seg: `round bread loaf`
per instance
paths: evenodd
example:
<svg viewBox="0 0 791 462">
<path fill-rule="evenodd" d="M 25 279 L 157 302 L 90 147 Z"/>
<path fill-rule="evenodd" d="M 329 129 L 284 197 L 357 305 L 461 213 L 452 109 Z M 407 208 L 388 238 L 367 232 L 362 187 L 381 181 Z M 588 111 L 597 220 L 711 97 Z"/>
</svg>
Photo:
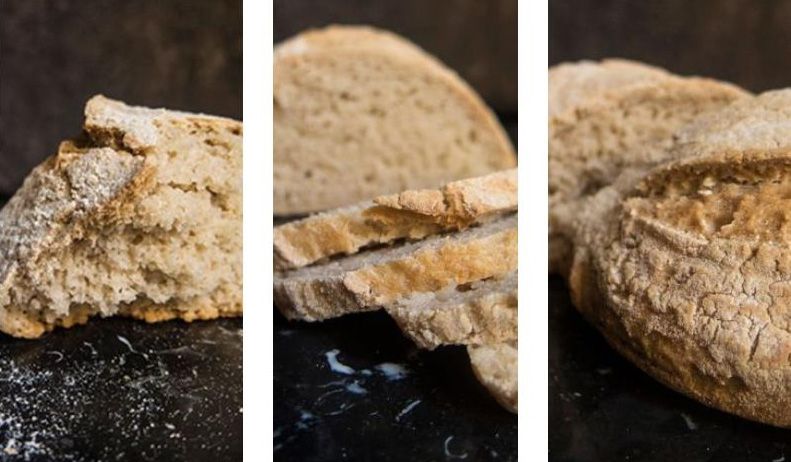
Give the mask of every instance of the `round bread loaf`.
<svg viewBox="0 0 791 462">
<path fill-rule="evenodd" d="M 626 175 L 588 201 L 576 228 L 574 260 L 569 279 L 574 303 L 619 352 L 660 381 L 708 405 L 751 419 L 783 427 L 791 427 L 791 202 L 791 89 L 740 100 L 722 111 L 705 116 L 681 131 L 672 155 L 681 158 L 644 173 Z"/>
<path fill-rule="evenodd" d="M 410 189 L 434 187 L 449 181 L 481 175 L 515 166 L 516 158 L 513 148 L 498 121 L 475 92 L 452 71 L 411 43 L 393 34 L 366 27 L 333 26 L 324 29 L 305 32 L 277 46 L 275 52 L 274 80 L 274 210 L 277 215 L 303 214 L 356 203 L 376 196 Z"/>
</svg>

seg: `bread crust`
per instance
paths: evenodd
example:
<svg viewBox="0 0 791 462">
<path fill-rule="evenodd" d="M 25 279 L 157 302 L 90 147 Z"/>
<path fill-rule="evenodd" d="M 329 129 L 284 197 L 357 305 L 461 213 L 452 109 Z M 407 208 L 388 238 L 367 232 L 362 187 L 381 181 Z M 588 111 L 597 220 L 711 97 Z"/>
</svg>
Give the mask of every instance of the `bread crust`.
<svg viewBox="0 0 791 462">
<path fill-rule="evenodd" d="M 332 256 L 353 254 L 364 248 L 377 244 L 383 244 L 404 238 L 413 240 L 447 231 L 463 229 L 497 215 L 513 212 L 517 207 L 517 179 L 516 168 L 484 176 L 449 183 L 441 188 L 432 190 L 416 190 L 377 198 L 373 201 L 314 215 L 307 218 L 274 227 L 274 258 L 275 270 L 282 271 L 303 267 Z"/>
<path fill-rule="evenodd" d="M 650 166 L 668 159 L 669 154 L 676 152 L 669 149 L 673 144 L 675 132 L 702 114 L 719 110 L 732 102 L 748 97 L 749 93 L 730 84 L 709 79 L 676 76 L 658 69 L 618 60 L 608 60 L 599 64 L 588 62 L 562 65 L 550 71 L 550 93 L 557 95 L 550 99 L 550 234 L 550 272 L 567 274 L 573 253 L 571 234 L 572 222 L 579 213 L 585 198 L 612 183 L 624 169 Z M 574 85 L 581 87 L 571 96 L 560 97 Z"/>
<path fill-rule="evenodd" d="M 148 154 L 159 142 L 161 121 L 167 120 L 175 124 L 196 121 L 213 125 L 219 129 L 241 132 L 241 123 L 227 119 L 161 110 L 131 107 L 98 95 L 86 104 L 85 139 L 63 142 L 58 153 L 34 169 L 21 188 L 0 213 L 0 330 L 15 337 L 35 338 L 59 326 L 66 327 L 87 322 L 90 310 L 74 305 L 67 314 L 14 306 L 10 290 L 27 271 L 42 271 L 44 265 L 47 271 L 56 271 L 57 262 L 41 260 L 43 253 L 54 254 L 88 234 L 89 230 L 100 224 L 119 223 L 132 218 L 139 198 L 146 195 L 154 186 L 152 179 L 157 168 L 151 161 Z M 119 307 L 120 311 L 128 311 L 128 315 L 152 320 L 166 318 L 161 313 L 171 310 L 171 317 L 200 318 L 241 313 L 241 293 L 238 293 L 239 302 L 224 306 L 197 308 L 192 312 L 176 313 L 165 304 L 151 304 L 147 307 Z"/>
<path fill-rule="evenodd" d="M 334 56 L 343 56 L 360 63 L 372 57 L 386 59 L 398 64 L 403 71 L 415 75 L 425 75 L 425 81 L 448 89 L 481 132 L 494 140 L 495 148 L 486 153 L 490 171 L 516 167 L 516 155 L 509 138 L 493 113 L 473 90 L 454 72 L 413 44 L 395 34 L 365 26 L 329 26 L 322 29 L 306 31 L 282 43 L 275 47 L 276 88 L 279 74 L 313 59 L 322 59 Z M 346 199 L 333 201 L 324 197 L 321 204 L 289 204 L 276 197 L 275 213 L 279 215 L 295 215 L 314 212 L 363 200 L 365 196 L 349 193 L 353 200 Z M 282 159 L 276 152 L 276 171 L 281 165 L 286 165 L 294 154 L 283 153 Z M 437 171 L 436 183 L 454 178 Z M 416 184 L 412 181 L 413 186 L 421 187 L 432 186 L 432 184 Z M 411 183 L 405 179 L 401 179 L 402 187 Z M 480 169 L 476 172 L 466 172 L 470 175 L 484 172 Z M 426 145 L 426 151 L 434 148 Z M 391 192 L 383 189 L 380 193 Z"/>
</svg>

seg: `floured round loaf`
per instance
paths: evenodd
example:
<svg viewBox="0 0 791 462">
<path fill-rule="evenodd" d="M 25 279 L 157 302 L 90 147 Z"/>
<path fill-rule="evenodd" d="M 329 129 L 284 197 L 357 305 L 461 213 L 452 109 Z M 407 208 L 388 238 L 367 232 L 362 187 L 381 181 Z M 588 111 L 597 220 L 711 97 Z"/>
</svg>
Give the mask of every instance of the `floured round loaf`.
<svg viewBox="0 0 791 462">
<path fill-rule="evenodd" d="M 242 124 L 233 120 L 194 114 L 133 107 L 97 96 L 86 105 L 85 139 L 63 143 L 58 154 L 35 169 L 0 214 L 0 331 L 19 337 L 37 337 L 56 326 L 68 326 L 84 322 L 91 316 L 128 315 L 151 322 L 175 318 L 190 320 L 242 314 L 241 276 L 241 212 Z"/>
<path fill-rule="evenodd" d="M 550 240 L 550 271 L 566 274 L 571 256 L 570 223 L 580 212 L 580 202 L 612 182 L 625 168 L 656 163 L 665 159 L 668 147 L 672 146 L 674 132 L 700 115 L 723 107 L 736 100 L 748 96 L 746 92 L 730 84 L 702 78 L 682 78 L 656 68 L 622 60 L 606 60 L 599 63 L 586 61 L 561 65 L 550 69 L 549 150 Z"/>
<path fill-rule="evenodd" d="M 575 238 L 575 255 L 569 281 L 574 303 L 599 329 L 616 349 L 658 380 L 706 404 L 749 419 L 782 427 L 791 427 L 791 193 L 791 90 L 782 90 L 739 101 L 686 127 L 674 154 L 682 158 L 618 182 L 618 186 L 604 189 L 585 207 L 592 215 L 580 217 Z"/>
<path fill-rule="evenodd" d="M 274 82 L 274 210 L 277 215 L 303 214 L 356 203 L 379 195 L 395 193 L 409 189 L 436 187 L 446 182 L 514 167 L 516 162 L 514 150 L 499 123 L 475 92 L 452 71 L 411 43 L 391 33 L 367 27 L 333 26 L 303 33 L 277 46 L 275 50 Z"/>
<path fill-rule="evenodd" d="M 514 413 L 518 413 L 518 354 L 517 341 L 488 345 L 471 345 L 467 347 L 472 367 L 477 378 L 489 391 L 502 406 Z"/>
</svg>

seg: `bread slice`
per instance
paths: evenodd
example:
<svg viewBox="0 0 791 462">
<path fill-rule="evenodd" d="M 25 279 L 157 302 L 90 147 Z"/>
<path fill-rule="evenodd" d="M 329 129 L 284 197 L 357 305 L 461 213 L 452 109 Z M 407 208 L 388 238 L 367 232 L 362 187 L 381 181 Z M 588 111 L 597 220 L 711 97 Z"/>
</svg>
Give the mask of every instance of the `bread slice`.
<svg viewBox="0 0 791 462">
<path fill-rule="evenodd" d="M 456 286 L 432 293 L 418 293 L 387 306 L 386 310 L 392 316 L 404 333 L 417 343 L 421 348 L 432 349 L 443 344 L 492 344 L 517 339 L 517 272 L 514 271 L 500 278 L 492 278 L 460 286 Z"/>
<path fill-rule="evenodd" d="M 417 292 L 430 292 L 508 273 L 517 268 L 517 215 L 512 214 L 480 226 L 449 234 L 433 236 L 420 241 L 367 251 L 348 257 L 309 267 L 299 269 L 275 276 L 274 291 L 275 305 L 287 318 L 317 321 L 353 312 L 373 310 Z"/>
<path fill-rule="evenodd" d="M 467 347 L 470 360 L 473 370 L 478 379 L 489 391 L 502 406 L 514 413 L 518 413 L 518 354 L 517 341 L 488 345 L 471 345 Z"/>
<path fill-rule="evenodd" d="M 652 164 L 665 160 L 673 143 L 673 135 L 678 129 L 705 113 L 721 109 L 732 102 L 750 96 L 747 92 L 727 83 L 695 77 L 684 78 L 635 63 L 605 61 L 599 64 L 587 62 L 564 65 L 550 72 L 550 119 L 549 123 L 550 267 L 551 272 L 566 273 L 571 259 L 570 223 L 580 212 L 581 202 L 612 182 L 625 168 Z M 573 93 L 561 98 L 564 92 Z"/>
<path fill-rule="evenodd" d="M 371 245 L 387 243 L 399 239 L 418 239 L 445 231 L 462 229 L 490 218 L 494 215 L 516 211 L 517 205 L 517 173 L 516 168 L 479 177 L 452 182 L 438 189 L 408 191 L 395 195 L 379 197 L 373 201 L 314 215 L 307 218 L 274 227 L 274 247 L 275 269 L 280 271 L 302 267 L 339 254 L 352 254 Z"/>
<path fill-rule="evenodd" d="M 85 140 L 63 143 L 58 154 L 38 166 L 0 213 L 0 330 L 13 336 L 34 338 L 57 326 L 67 327 L 84 322 L 91 316 L 128 315 L 151 322 L 175 318 L 189 320 L 241 315 L 241 198 L 242 124 L 236 121 L 208 116 L 134 107 L 96 96 L 86 105 Z"/>
<path fill-rule="evenodd" d="M 304 214 L 354 204 L 377 196 L 411 189 L 430 188 L 453 180 L 477 176 L 516 166 L 516 158 L 513 148 L 499 123 L 477 94 L 453 72 L 413 44 L 389 32 L 358 26 L 333 26 L 303 33 L 277 46 L 275 50 L 274 77 L 274 209 L 276 215 Z"/>
</svg>

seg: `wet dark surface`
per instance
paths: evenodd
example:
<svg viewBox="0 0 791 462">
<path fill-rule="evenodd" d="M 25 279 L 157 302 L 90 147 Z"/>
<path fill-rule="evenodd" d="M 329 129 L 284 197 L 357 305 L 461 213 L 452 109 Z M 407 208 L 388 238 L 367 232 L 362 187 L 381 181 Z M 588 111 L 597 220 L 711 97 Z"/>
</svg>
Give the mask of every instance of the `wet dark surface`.
<svg viewBox="0 0 791 462">
<path fill-rule="evenodd" d="M 0 461 L 141 461 L 150 460 L 189 461 L 224 461 L 242 460 L 242 319 L 187 323 L 178 321 L 149 325 L 129 319 L 92 320 L 87 326 L 58 330 L 38 340 L 17 340 L 0 334 Z"/>
<path fill-rule="evenodd" d="M 558 276 L 549 278 L 549 433 L 550 461 L 749 461 L 782 462 L 791 459 L 791 432 L 747 421 L 706 407 L 661 385 L 619 356 L 606 343 L 596 330 L 587 324 L 572 306 L 564 283 Z"/>
<path fill-rule="evenodd" d="M 441 460 L 517 460 L 517 416 L 502 409 L 473 376 L 465 347 L 442 347 L 432 352 L 420 351 L 402 335 L 393 321 L 383 312 L 351 315 L 321 323 L 288 322 L 276 312 L 274 330 L 274 460 L 325 461 L 348 460 L 406 461 Z M 331 359 L 335 353 L 338 363 L 333 371 Z"/>
</svg>

